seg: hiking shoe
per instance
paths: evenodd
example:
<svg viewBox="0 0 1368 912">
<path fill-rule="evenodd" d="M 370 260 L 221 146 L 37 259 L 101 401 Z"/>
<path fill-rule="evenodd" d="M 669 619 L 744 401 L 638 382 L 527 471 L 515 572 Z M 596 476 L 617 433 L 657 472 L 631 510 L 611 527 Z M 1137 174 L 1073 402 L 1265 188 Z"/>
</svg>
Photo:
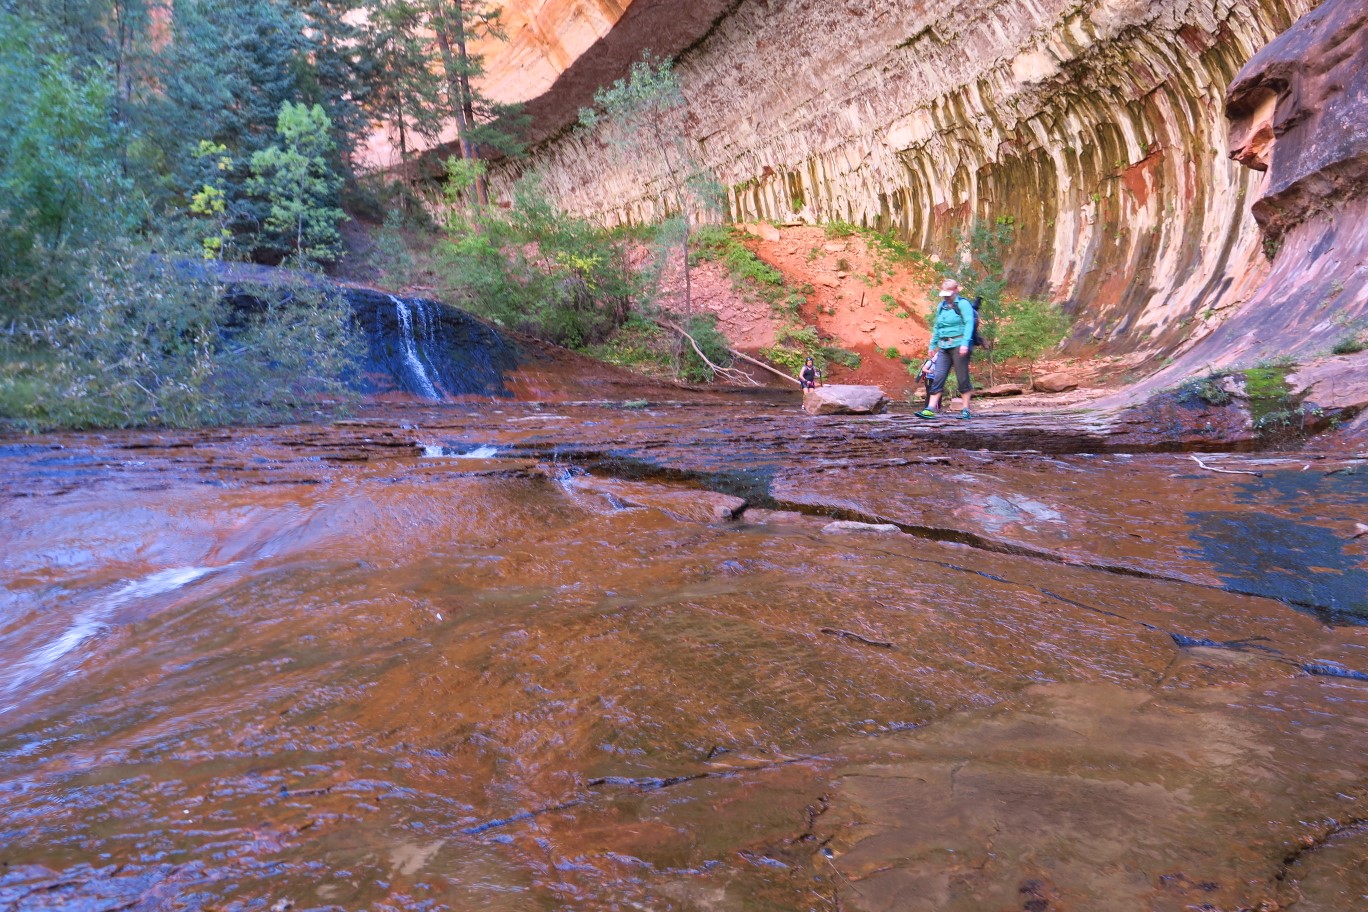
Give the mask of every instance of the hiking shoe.
<svg viewBox="0 0 1368 912">
<path fill-rule="evenodd" d="M 924 419 L 934 419 L 938 418 L 938 413 L 928 408 L 922 410 L 915 413 L 916 417 Z"/>
<path fill-rule="evenodd" d="M 963 409 L 958 416 L 959 419 L 964 420 L 968 420 L 972 417 L 969 409 Z"/>
</svg>

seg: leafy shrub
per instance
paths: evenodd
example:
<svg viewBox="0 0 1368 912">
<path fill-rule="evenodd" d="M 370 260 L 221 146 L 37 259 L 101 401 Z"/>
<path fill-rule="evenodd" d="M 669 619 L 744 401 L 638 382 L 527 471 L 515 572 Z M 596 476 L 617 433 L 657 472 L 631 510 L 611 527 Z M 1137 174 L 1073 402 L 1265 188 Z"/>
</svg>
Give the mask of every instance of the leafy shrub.
<svg viewBox="0 0 1368 912">
<path fill-rule="evenodd" d="M 557 211 L 545 197 L 536 179 L 523 179 L 515 189 L 514 205 L 508 212 L 468 216 L 452 213 L 447 239 L 438 251 L 439 282 L 446 296 L 461 300 L 466 307 L 503 325 L 576 349 L 604 341 L 625 321 L 640 289 L 619 241 L 586 221 Z"/>
<path fill-rule="evenodd" d="M 1193 406 L 1203 403 L 1214 406 L 1224 406 L 1233 401 L 1233 396 L 1222 383 L 1225 373 L 1212 373 L 1205 376 L 1187 380 L 1179 388 L 1177 392 L 1178 401 L 1183 404 Z"/>
<path fill-rule="evenodd" d="M 1331 350 L 1333 354 L 1338 355 L 1354 354 L 1368 349 L 1368 330 L 1359 329 L 1348 333 L 1335 343 Z"/>
<path fill-rule="evenodd" d="M 995 317 L 987 318 L 985 325 L 985 336 L 991 345 L 995 357 L 1004 359 L 1018 357 L 1034 361 L 1065 338 L 1072 322 L 1058 305 L 1042 299 L 1026 299 L 1000 303 Z"/>
<path fill-rule="evenodd" d="M 777 333 L 775 345 L 761 350 L 761 355 L 772 363 L 796 375 L 807 357 L 813 357 L 816 368 L 825 373 L 832 362 L 854 369 L 859 367 L 860 359 L 857 353 L 825 343 L 820 337 L 815 326 L 792 324 L 781 328 Z"/>
<path fill-rule="evenodd" d="M 108 246 L 101 251 L 52 252 L 45 261 L 57 295 L 41 309 L 30 307 L 0 348 L 0 416 L 23 428 L 162 425 L 179 427 L 284 418 L 321 403 L 344 405 L 352 396 L 346 385 L 358 365 L 362 346 L 352 324 L 350 308 L 340 295 L 327 294 L 308 284 L 240 290 L 237 307 L 225 300 L 223 286 L 207 277 L 188 274 L 134 245 Z"/>
<path fill-rule="evenodd" d="M 859 233 L 860 229 L 852 223 L 842 220 L 836 220 L 827 223 L 823 226 L 827 237 L 835 239 L 840 238 L 849 237 Z"/>
</svg>

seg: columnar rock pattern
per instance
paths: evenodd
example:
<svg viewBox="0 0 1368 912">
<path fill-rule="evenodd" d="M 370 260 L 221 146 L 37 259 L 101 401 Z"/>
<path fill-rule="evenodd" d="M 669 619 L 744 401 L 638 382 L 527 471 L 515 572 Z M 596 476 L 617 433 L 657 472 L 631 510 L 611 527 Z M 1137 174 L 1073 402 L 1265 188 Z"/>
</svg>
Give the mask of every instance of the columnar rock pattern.
<svg viewBox="0 0 1368 912">
<path fill-rule="evenodd" d="M 1262 228 L 1273 263 L 1266 282 L 1219 329 L 1153 380 L 1204 365 L 1227 366 L 1287 355 L 1300 360 L 1336 349 L 1368 328 L 1368 181 L 1368 0 L 1328 0 L 1256 54 L 1239 73 L 1229 88 L 1230 155 L 1263 176 L 1251 210 Z M 1361 373 L 1362 366 L 1345 365 L 1346 374 Z"/>
<path fill-rule="evenodd" d="M 726 184 L 728 214 L 737 219 L 837 219 L 897 231 L 916 245 L 950 255 L 955 234 L 975 220 L 1011 220 L 1019 238 L 1010 250 L 1009 277 L 1020 290 L 1064 300 L 1079 317 L 1075 338 L 1129 348 L 1177 349 L 1221 321 L 1223 310 L 1251 297 L 1268 269 L 1249 207 L 1260 177 L 1227 159 L 1224 91 L 1245 60 L 1314 5 L 1308 0 L 1001 0 L 953 5 L 879 0 L 797 0 L 783 4 L 741 0 L 679 62 L 697 157 Z M 594 136 L 571 133 L 540 147 L 530 164 L 566 208 L 613 222 L 639 222 L 658 218 L 668 206 L 659 162 L 623 158 Z"/>
</svg>

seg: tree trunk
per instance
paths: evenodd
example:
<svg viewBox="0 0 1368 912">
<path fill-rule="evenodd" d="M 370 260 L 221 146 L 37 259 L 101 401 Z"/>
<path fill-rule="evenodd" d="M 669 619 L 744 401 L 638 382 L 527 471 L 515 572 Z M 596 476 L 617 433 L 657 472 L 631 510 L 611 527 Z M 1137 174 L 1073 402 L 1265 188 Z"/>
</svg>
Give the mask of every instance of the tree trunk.
<svg viewBox="0 0 1368 912">
<path fill-rule="evenodd" d="M 464 121 L 467 126 L 467 138 L 463 147 L 463 154 L 467 159 L 479 160 L 479 145 L 469 136 L 475 123 L 474 96 L 470 82 L 470 60 L 467 47 L 464 13 L 464 0 L 455 0 L 456 12 L 456 50 L 460 64 L 461 103 Z M 475 193 L 478 206 L 484 207 L 488 205 L 487 183 L 483 174 L 477 174 L 475 178 Z"/>
<path fill-rule="evenodd" d="M 473 150 L 470 138 L 470 125 L 466 118 L 466 109 L 460 69 L 466 60 L 457 57 L 451 40 L 452 28 L 446 5 L 441 0 L 437 0 L 432 23 L 441 52 L 451 106 L 456 123 L 459 144 L 462 158 L 468 160 L 473 159 Z M 456 17 L 464 16 L 461 0 L 457 0 Z"/>
</svg>

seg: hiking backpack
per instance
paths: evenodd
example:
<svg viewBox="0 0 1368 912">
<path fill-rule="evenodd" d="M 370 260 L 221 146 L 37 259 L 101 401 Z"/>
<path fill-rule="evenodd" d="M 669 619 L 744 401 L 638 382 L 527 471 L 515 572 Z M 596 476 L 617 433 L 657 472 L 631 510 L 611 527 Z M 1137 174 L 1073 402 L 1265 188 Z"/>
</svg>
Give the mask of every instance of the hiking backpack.
<svg viewBox="0 0 1368 912">
<path fill-rule="evenodd" d="M 986 347 L 986 342 L 981 333 L 981 316 L 982 296 L 977 296 L 972 303 L 975 320 L 973 335 L 970 341 L 970 345 L 977 348 Z M 958 316 L 963 320 L 963 315 L 959 305 L 958 296 L 951 302 Z"/>
</svg>

